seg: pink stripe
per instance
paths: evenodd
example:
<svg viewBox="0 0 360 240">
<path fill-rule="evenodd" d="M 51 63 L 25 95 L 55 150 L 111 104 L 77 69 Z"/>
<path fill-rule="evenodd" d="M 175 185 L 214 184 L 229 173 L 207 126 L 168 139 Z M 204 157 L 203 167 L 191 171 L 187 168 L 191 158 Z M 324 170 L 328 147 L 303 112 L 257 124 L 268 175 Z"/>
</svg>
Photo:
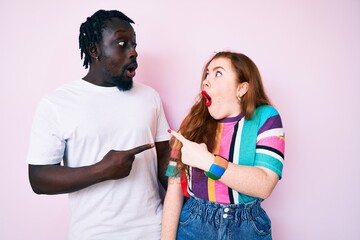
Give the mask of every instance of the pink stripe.
<svg viewBox="0 0 360 240">
<path fill-rule="evenodd" d="M 230 202 L 230 200 L 228 194 L 228 187 L 226 185 L 219 181 L 215 181 L 215 186 L 216 202 L 221 203 L 229 204 Z"/>
<path fill-rule="evenodd" d="M 283 138 L 276 136 L 270 136 L 272 137 L 268 137 L 264 138 L 257 142 L 257 146 L 258 145 L 268 146 L 278 150 L 279 151 L 283 154 L 284 154 L 284 151 L 285 143 Z"/>
<path fill-rule="evenodd" d="M 229 154 L 231 142 L 234 130 L 232 126 L 236 123 L 234 122 L 230 122 L 232 123 L 224 123 L 220 144 L 219 155 L 223 156 L 224 158 L 229 159 Z M 219 181 L 215 181 L 215 186 L 216 202 L 229 204 L 230 203 L 230 199 L 228 193 L 228 186 L 227 186 Z"/>
</svg>

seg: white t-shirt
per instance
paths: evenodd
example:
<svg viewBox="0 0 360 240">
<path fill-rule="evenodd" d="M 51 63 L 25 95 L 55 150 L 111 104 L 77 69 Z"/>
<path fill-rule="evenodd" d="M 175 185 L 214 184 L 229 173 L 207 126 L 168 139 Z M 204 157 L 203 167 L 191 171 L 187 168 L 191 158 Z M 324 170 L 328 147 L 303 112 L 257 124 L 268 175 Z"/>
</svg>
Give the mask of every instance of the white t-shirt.
<svg viewBox="0 0 360 240">
<path fill-rule="evenodd" d="M 145 144 L 169 140 L 170 136 L 167 131 L 169 128 L 158 93 L 148 86 L 134 82 L 134 87 L 129 91 L 120 91 L 115 87 L 99 87 L 83 80 L 78 80 L 65 84 L 41 100 L 37 109 L 32 126 L 29 152 L 27 160 L 29 164 L 38 165 L 56 164 L 62 161 L 66 166 L 75 167 L 91 165 L 101 160 L 109 150 L 127 150 Z M 69 234 L 71 240 L 116 239 L 160 239 L 162 208 L 157 179 L 157 161 L 156 150 L 153 148 L 136 155 L 130 175 L 122 179 L 102 182 L 73 193 L 69 194 L 72 216 Z"/>
</svg>

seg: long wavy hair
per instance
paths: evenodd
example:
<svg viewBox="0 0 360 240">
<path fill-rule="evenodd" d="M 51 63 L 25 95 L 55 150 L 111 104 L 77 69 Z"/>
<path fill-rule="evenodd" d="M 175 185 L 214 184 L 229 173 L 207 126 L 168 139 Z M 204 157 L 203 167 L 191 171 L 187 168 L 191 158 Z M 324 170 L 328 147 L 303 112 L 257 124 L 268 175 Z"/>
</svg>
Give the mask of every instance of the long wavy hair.
<svg viewBox="0 0 360 240">
<path fill-rule="evenodd" d="M 249 86 L 246 94 L 242 96 L 240 105 L 243 113 L 245 114 L 245 119 L 251 119 L 252 116 L 256 108 L 263 105 L 271 105 L 270 101 L 265 92 L 260 73 L 254 62 L 244 54 L 235 52 L 223 51 L 215 54 L 204 66 L 201 80 L 201 84 L 204 79 L 209 65 L 214 59 L 222 58 L 229 59 L 237 76 L 237 81 L 240 83 L 247 82 Z M 209 151 L 212 152 L 213 148 L 213 144 L 215 139 L 218 121 L 213 118 L 209 113 L 208 109 L 205 104 L 206 100 L 202 95 L 200 86 L 200 92 L 197 97 L 195 103 L 191 108 L 190 111 L 183 121 L 178 131 L 187 139 L 199 143 L 205 143 L 207 146 Z M 176 168 L 178 175 L 188 171 L 188 166 L 184 164 L 181 159 L 181 153 L 182 143 L 175 138 L 173 136 L 170 141 L 171 148 L 178 153 L 177 159 L 171 159 L 177 162 Z"/>
</svg>

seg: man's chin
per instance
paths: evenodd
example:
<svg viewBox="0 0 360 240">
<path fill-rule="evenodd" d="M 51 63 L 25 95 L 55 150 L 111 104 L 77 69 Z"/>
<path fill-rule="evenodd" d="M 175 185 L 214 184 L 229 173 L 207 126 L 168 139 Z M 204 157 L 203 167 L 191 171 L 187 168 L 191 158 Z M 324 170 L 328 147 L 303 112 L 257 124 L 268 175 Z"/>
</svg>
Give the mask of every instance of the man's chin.
<svg viewBox="0 0 360 240">
<path fill-rule="evenodd" d="M 132 79 L 128 81 L 115 82 L 117 83 L 115 83 L 117 87 L 120 91 L 127 91 L 131 89 L 132 89 L 133 85 L 133 81 Z"/>
</svg>

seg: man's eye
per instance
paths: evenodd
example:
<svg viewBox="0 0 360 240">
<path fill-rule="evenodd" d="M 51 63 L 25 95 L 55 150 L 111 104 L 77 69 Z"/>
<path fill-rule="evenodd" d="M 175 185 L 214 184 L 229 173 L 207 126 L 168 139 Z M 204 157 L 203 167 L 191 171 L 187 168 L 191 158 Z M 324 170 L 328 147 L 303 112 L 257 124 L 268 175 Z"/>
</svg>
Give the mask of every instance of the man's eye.
<svg viewBox="0 0 360 240">
<path fill-rule="evenodd" d="M 124 46 L 125 46 L 126 42 L 125 41 L 121 41 L 117 43 L 119 44 L 117 45 Z"/>
</svg>

